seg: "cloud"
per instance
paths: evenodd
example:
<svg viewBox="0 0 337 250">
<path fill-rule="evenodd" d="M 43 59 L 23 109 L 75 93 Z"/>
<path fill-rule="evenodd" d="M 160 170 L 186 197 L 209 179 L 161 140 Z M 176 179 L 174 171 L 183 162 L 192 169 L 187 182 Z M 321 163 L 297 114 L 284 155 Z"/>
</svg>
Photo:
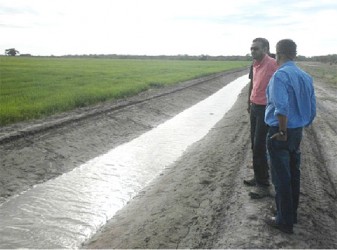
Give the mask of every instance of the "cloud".
<svg viewBox="0 0 337 250">
<path fill-rule="evenodd" d="M 296 1 L 286 0 L 281 2 L 262 0 L 161 0 L 101 0 L 97 1 L 89 0 L 60 0 L 56 1 L 34 0 L 0 0 L 0 32 L 8 34 L 0 42 L 0 50 L 4 50 L 7 46 L 16 47 L 33 54 L 67 54 L 76 53 L 81 54 L 100 53 L 135 54 L 208 54 L 212 55 L 243 54 L 249 53 L 249 47 L 252 39 L 259 36 L 270 39 L 272 50 L 279 39 L 292 38 L 298 42 L 299 50 L 306 55 L 314 55 L 326 53 L 334 53 L 333 45 L 336 40 L 336 35 L 325 27 L 336 27 L 337 3 L 331 0 L 300 0 Z"/>
</svg>

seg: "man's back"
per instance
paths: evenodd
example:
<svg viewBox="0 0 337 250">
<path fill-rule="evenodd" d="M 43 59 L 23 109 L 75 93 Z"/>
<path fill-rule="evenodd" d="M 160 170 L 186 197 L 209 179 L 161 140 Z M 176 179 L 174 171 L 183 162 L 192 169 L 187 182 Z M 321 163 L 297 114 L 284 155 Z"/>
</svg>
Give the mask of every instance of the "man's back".
<svg viewBox="0 0 337 250">
<path fill-rule="evenodd" d="M 289 61 L 281 66 L 270 81 L 270 85 L 268 88 L 273 89 L 272 94 L 268 89 L 267 94 L 269 97 L 269 102 L 276 102 L 276 108 L 272 106 L 268 105 L 267 109 L 275 108 L 275 114 L 280 114 L 288 117 L 288 128 L 295 128 L 310 125 L 316 114 L 316 102 L 314 92 L 313 81 L 311 76 L 296 66 L 295 62 Z M 267 117 L 266 120 L 269 125 L 272 125 L 277 121 L 271 122 L 271 117 Z M 271 114 L 268 109 L 267 113 Z"/>
</svg>

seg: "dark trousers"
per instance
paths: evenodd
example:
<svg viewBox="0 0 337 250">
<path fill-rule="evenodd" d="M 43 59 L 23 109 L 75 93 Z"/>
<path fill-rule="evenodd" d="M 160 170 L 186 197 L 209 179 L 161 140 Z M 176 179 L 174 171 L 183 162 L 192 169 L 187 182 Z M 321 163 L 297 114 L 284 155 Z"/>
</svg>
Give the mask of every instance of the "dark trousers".
<svg viewBox="0 0 337 250">
<path fill-rule="evenodd" d="M 270 139 L 271 136 L 279 131 L 279 127 L 270 127 L 268 133 L 267 145 L 271 163 L 272 182 L 275 187 L 276 196 L 275 197 L 277 212 L 276 220 L 278 224 L 282 224 L 292 228 L 293 224 L 297 222 L 297 210 L 299 202 L 300 188 L 300 168 L 301 158 L 300 145 L 302 138 L 302 128 L 288 129 L 287 132 L 287 141 L 279 141 L 275 139 Z"/>
<path fill-rule="evenodd" d="M 250 114 L 251 136 L 251 142 L 253 154 L 253 162 L 254 176 L 258 186 L 269 186 L 269 170 L 266 151 L 266 139 L 268 128 L 264 121 L 265 111 L 266 106 L 253 104 L 251 105 Z"/>
</svg>

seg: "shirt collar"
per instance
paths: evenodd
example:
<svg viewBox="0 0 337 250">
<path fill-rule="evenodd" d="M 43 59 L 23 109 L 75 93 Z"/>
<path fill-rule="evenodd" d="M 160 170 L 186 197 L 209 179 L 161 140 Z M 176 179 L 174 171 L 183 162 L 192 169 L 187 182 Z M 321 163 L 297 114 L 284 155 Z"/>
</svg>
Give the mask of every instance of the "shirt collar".
<svg viewBox="0 0 337 250">
<path fill-rule="evenodd" d="M 269 55 L 265 54 L 261 61 L 259 61 L 255 60 L 254 62 L 254 66 L 259 66 L 264 64 L 267 59 L 267 56 Z"/>
<path fill-rule="evenodd" d="M 291 60 L 288 61 L 282 64 L 279 68 L 281 68 L 291 65 L 295 65 L 295 62 Z"/>
</svg>

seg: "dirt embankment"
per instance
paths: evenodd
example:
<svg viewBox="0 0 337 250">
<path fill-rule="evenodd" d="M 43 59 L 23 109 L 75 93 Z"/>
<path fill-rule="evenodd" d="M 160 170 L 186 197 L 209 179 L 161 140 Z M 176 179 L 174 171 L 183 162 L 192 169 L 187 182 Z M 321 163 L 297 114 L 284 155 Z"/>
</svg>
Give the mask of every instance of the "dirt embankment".
<svg viewBox="0 0 337 250">
<path fill-rule="evenodd" d="M 299 223 L 295 226 L 295 235 L 285 235 L 266 226 L 262 220 L 266 214 L 271 214 L 270 207 L 273 203 L 273 199 L 251 200 L 248 195 L 250 188 L 243 185 L 242 180 L 253 175 L 252 170 L 246 167 L 251 157 L 249 141 L 249 130 L 248 115 L 246 111 L 247 89 L 244 90 L 233 107 L 215 127 L 203 139 L 189 147 L 185 154 L 167 169 L 118 213 L 99 233 L 83 245 L 83 248 L 337 248 L 337 197 L 336 192 L 337 168 L 335 159 L 337 150 L 336 116 L 337 104 L 336 89 L 316 80 L 316 89 L 318 100 L 318 115 L 312 127 L 306 129 L 302 146 L 302 186 L 299 213 Z M 226 75 L 194 85 L 193 81 L 180 85 L 188 88 L 147 101 L 137 102 L 133 105 L 103 113 L 88 119 L 84 119 L 38 133 L 1 143 L 0 147 L 1 157 L 1 187 L 0 194 L 3 201 L 37 183 L 42 182 L 68 171 L 86 161 L 122 143 L 127 142 L 218 90 L 218 89 L 247 71 Z M 175 87 L 171 89 L 158 89 L 145 93 L 133 100 L 172 91 Z M 27 126 L 21 126 L 0 131 L 6 134 L 15 132 Z"/>
</svg>

